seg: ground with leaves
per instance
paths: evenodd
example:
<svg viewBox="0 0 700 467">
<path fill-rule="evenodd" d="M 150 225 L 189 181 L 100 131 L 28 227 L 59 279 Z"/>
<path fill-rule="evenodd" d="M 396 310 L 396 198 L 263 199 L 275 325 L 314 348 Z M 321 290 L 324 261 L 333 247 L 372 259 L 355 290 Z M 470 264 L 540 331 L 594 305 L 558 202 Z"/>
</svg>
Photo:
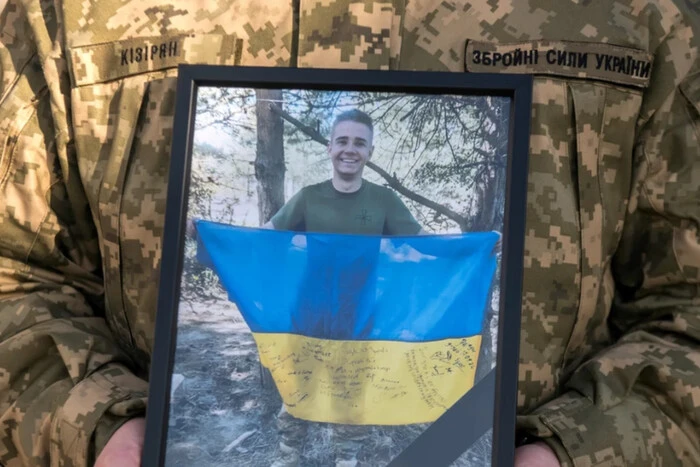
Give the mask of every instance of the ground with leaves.
<svg viewBox="0 0 700 467">
<path fill-rule="evenodd" d="M 181 302 L 174 382 L 168 437 L 167 466 L 239 466 L 264 467 L 272 464 L 279 439 L 276 427 L 276 416 L 282 404 L 274 386 L 263 387 L 256 346 L 250 332 L 233 305 L 223 299 L 201 303 Z M 403 426 L 399 427 L 368 427 L 368 441 L 359 455 L 360 466 L 384 466 L 424 430 L 426 426 Z M 333 466 L 332 430 L 329 425 L 313 423 L 309 429 L 303 453 L 302 466 Z M 481 466 L 489 464 L 490 437 L 486 436 L 454 464 L 460 466 Z"/>
</svg>

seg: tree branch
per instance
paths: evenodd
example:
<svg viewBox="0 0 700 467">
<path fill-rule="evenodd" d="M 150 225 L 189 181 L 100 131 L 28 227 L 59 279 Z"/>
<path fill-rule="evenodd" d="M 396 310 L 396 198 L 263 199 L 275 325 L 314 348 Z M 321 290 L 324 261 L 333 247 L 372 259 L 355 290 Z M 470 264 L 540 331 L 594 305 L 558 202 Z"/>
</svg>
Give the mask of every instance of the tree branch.
<svg viewBox="0 0 700 467">
<path fill-rule="evenodd" d="M 389 186 L 406 197 L 423 205 L 451 219 L 457 223 L 463 231 L 466 226 L 467 224 L 467 219 L 457 213 L 442 205 L 426 198 L 405 187 L 395 176 L 391 175 L 375 164 L 370 161 L 366 165 L 385 179 Z"/>
<path fill-rule="evenodd" d="M 390 174 L 369 160 L 366 165 L 382 177 L 390 187 L 406 197 L 443 215 L 454 221 L 464 230 L 468 224 L 467 219 L 454 211 L 411 190 L 402 184 L 396 176 Z M 275 104 L 270 104 L 271 110 L 276 113 L 285 120 L 292 124 L 303 133 L 313 140 L 325 146 L 328 146 L 328 140 L 315 129 L 305 125 Z"/>
<path fill-rule="evenodd" d="M 303 133 L 309 137 L 313 140 L 322 144 L 327 147 L 329 141 L 324 137 L 315 129 L 311 127 L 308 127 L 275 104 L 270 104 L 270 107 L 273 112 L 277 114 L 285 120 L 292 124 Z"/>
</svg>

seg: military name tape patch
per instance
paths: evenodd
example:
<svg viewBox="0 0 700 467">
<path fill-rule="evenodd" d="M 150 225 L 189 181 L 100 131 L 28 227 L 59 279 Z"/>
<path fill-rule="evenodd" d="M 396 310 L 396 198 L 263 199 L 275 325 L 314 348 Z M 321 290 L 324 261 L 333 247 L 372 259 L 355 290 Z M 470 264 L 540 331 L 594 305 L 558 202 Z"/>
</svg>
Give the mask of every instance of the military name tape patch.
<svg viewBox="0 0 700 467">
<path fill-rule="evenodd" d="M 624 85 L 644 88 L 648 86 L 653 62 L 652 56 L 645 51 L 602 43 L 596 43 L 565 41 L 533 41 L 498 44 L 487 42 L 467 40 L 465 48 L 465 68 L 467 72 L 484 73 L 511 73 L 557 75 L 578 78 L 601 80 Z"/>
<path fill-rule="evenodd" d="M 120 52 L 120 66 L 126 66 L 143 61 L 155 61 L 159 60 L 163 61 L 169 58 L 180 56 L 179 49 L 181 40 L 170 40 L 170 41 L 153 44 L 145 44 L 122 48 Z"/>
<path fill-rule="evenodd" d="M 177 67 L 180 63 L 192 63 L 220 65 L 237 65 L 240 61 L 244 43 L 234 35 L 215 34 L 198 34 L 130 39 L 71 48 L 69 52 L 74 86 L 80 86 L 124 78 L 131 75 Z"/>
</svg>

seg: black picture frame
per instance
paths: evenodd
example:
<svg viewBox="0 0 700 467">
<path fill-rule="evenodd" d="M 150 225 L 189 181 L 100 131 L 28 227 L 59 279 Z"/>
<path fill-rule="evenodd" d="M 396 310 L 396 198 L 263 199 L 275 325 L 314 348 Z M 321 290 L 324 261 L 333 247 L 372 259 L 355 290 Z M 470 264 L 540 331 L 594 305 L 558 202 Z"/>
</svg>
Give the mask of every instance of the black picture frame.
<svg viewBox="0 0 700 467">
<path fill-rule="evenodd" d="M 496 367 L 391 462 L 390 466 L 446 466 L 453 462 L 484 433 L 484 428 L 468 421 L 474 407 L 493 413 L 493 440 L 492 465 L 512 465 L 515 446 L 515 429 L 522 278 L 532 77 L 528 75 L 484 74 L 428 72 L 237 67 L 198 65 L 180 65 L 179 70 L 168 191 L 155 338 L 151 370 L 146 432 L 142 466 L 160 466 L 165 462 L 170 393 L 178 326 L 178 303 L 181 281 L 196 103 L 198 89 L 205 87 L 240 87 L 282 89 L 355 90 L 432 94 L 460 94 L 508 97 L 511 101 L 503 243 L 500 281 L 502 285 Z"/>
</svg>

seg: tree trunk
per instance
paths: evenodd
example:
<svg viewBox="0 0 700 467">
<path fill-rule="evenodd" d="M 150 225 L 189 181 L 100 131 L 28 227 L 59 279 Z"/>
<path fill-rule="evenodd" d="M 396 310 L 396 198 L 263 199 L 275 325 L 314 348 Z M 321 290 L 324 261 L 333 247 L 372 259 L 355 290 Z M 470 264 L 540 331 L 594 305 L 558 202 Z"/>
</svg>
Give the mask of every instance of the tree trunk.
<svg viewBox="0 0 700 467">
<path fill-rule="evenodd" d="M 263 226 L 285 204 L 284 193 L 285 163 L 283 137 L 283 119 L 271 110 L 273 104 L 282 105 L 282 90 L 268 89 L 256 89 L 256 104 L 257 136 L 256 157 L 254 165 L 257 184 L 259 223 Z M 269 371 L 260 365 L 261 386 L 271 391 L 276 387 Z"/>
<path fill-rule="evenodd" d="M 488 295 L 487 307 L 482 324 L 482 340 L 477 365 L 474 384 L 476 383 L 489 373 L 496 363 L 497 357 L 497 342 L 498 322 L 500 315 L 498 307 L 492 307 L 492 300 L 495 292 L 501 289 L 494 290 L 500 274 L 500 268 L 497 268 L 496 275 L 496 279 L 493 284 Z M 492 334 L 492 327 L 496 326 L 496 335 Z"/>
<path fill-rule="evenodd" d="M 272 104 L 282 105 L 282 90 L 268 89 L 257 89 L 256 94 L 257 142 L 256 157 L 254 165 L 257 185 L 259 221 L 262 226 L 284 205 L 284 190 L 285 164 L 283 138 L 283 120 L 270 109 Z"/>
</svg>

